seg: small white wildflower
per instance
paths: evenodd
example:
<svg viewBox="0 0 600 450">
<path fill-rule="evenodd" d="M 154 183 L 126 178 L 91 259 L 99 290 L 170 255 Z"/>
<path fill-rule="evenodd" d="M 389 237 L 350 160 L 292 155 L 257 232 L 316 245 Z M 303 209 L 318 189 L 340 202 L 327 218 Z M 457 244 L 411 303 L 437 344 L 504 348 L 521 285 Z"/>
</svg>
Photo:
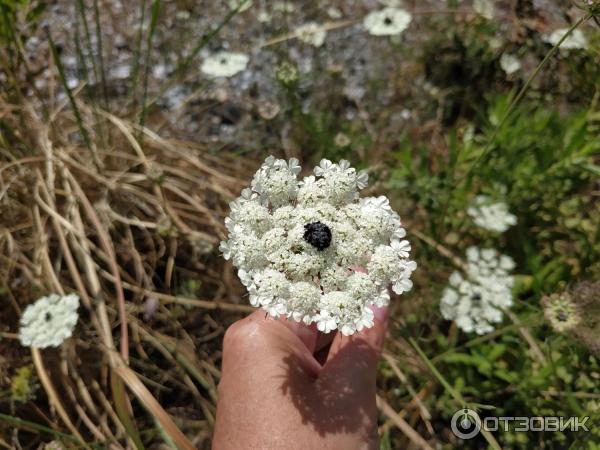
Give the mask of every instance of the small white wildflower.
<svg viewBox="0 0 600 450">
<path fill-rule="evenodd" d="M 500 59 L 500 65 L 502 69 L 507 75 L 511 75 L 521 69 L 521 64 L 518 58 L 514 55 L 507 53 L 503 53 Z"/>
<path fill-rule="evenodd" d="M 257 20 L 261 23 L 267 23 L 271 22 L 272 18 L 271 14 L 267 11 L 263 10 L 259 11 L 259 12 L 257 16 Z"/>
<path fill-rule="evenodd" d="M 337 20 L 342 18 L 343 16 L 342 12 L 337 8 L 333 6 L 331 6 L 326 11 L 328 16 L 332 19 Z"/>
<path fill-rule="evenodd" d="M 380 36 L 386 36 L 397 35 L 403 32 L 409 25 L 412 20 L 412 16 L 409 12 L 399 8 L 393 7 L 387 7 L 381 10 L 369 13 L 364 19 L 363 24 L 365 28 L 371 35 Z"/>
<path fill-rule="evenodd" d="M 249 59 L 247 55 L 240 53 L 235 53 L 223 51 L 214 54 L 206 58 L 201 66 L 201 71 L 207 75 L 214 77 L 230 77 L 246 69 Z"/>
<path fill-rule="evenodd" d="M 496 203 L 492 203 L 489 197 L 483 195 L 479 195 L 475 199 L 472 206 L 468 208 L 467 213 L 472 217 L 475 224 L 484 229 L 501 233 L 517 223 L 517 218 L 509 212 L 508 207 L 505 203 L 500 202 Z"/>
<path fill-rule="evenodd" d="M 314 22 L 309 22 L 299 27 L 295 30 L 295 34 L 297 35 L 300 40 L 313 46 L 318 47 L 322 46 L 325 40 L 327 34 L 325 29 L 320 25 Z"/>
<path fill-rule="evenodd" d="M 78 320 L 78 315 L 79 297 L 74 294 L 63 296 L 53 294 L 41 298 L 26 308 L 20 320 L 19 335 L 19 339 L 22 345 L 36 348 L 57 347 L 66 339 L 71 336 L 74 328 Z"/>
<path fill-rule="evenodd" d="M 229 234 L 228 240 L 221 243 L 220 249 L 226 259 L 232 259 L 241 281 L 248 289 L 251 305 L 264 308 L 274 318 L 281 315 L 308 324 L 315 323 L 319 331 L 328 332 L 336 329 L 347 335 L 374 325 L 371 306 L 386 306 L 389 302 L 389 285 L 398 295 L 412 288 L 410 277 L 417 265 L 409 259 L 410 245 L 404 238 L 406 234 L 399 217 L 392 209 L 386 196 L 359 199 L 359 191 L 367 186 L 369 176 L 363 171 L 357 171 L 344 159 L 337 164 L 323 159 L 310 175 L 299 181 L 297 176 L 301 169 L 297 159 L 287 161 L 268 157 L 255 175 L 249 189 L 245 189 L 240 197 L 230 204 L 231 212 L 225 223 Z M 358 267 L 367 268 L 367 273 L 356 272 Z"/>
<path fill-rule="evenodd" d="M 454 320 L 459 328 L 466 332 L 475 332 L 479 334 L 489 333 L 494 329 L 492 324 L 502 322 L 502 310 L 512 305 L 512 289 L 514 282 L 514 277 L 508 273 L 514 268 L 514 261 L 509 256 L 501 255 L 494 249 L 480 249 L 476 247 L 468 247 L 467 252 L 467 273 L 463 275 L 456 271 L 450 276 L 448 285 L 443 291 L 440 308 L 443 317 L 447 320 Z"/>
<path fill-rule="evenodd" d="M 574 50 L 587 48 L 587 39 L 581 30 L 575 28 L 571 33 L 560 45 L 560 50 Z M 563 37 L 568 32 L 568 28 L 560 28 L 548 34 L 543 35 L 542 39 L 549 44 L 553 46 L 557 45 Z"/>
<path fill-rule="evenodd" d="M 493 2 L 490 0 L 473 0 L 473 9 L 480 15 L 485 18 L 489 20 L 493 20 L 495 10 Z"/>
<path fill-rule="evenodd" d="M 189 20 L 190 16 L 190 15 L 189 11 L 185 10 L 178 10 L 175 14 L 175 18 L 178 20 L 182 21 L 186 21 Z"/>
</svg>

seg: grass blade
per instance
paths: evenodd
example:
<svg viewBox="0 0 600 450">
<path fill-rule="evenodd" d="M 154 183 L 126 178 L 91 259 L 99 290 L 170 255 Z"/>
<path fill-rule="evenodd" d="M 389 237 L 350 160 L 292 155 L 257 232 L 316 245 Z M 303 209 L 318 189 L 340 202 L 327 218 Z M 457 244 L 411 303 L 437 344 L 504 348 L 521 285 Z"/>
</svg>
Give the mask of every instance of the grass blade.
<svg viewBox="0 0 600 450">
<path fill-rule="evenodd" d="M 546 55 L 527 80 L 518 93 L 511 102 L 498 123 L 483 150 L 470 167 L 465 175 L 465 179 L 471 180 L 474 170 L 483 159 L 488 155 L 492 148 L 495 139 L 499 132 L 507 121 L 517 105 L 522 99 L 533 81 L 554 55 L 561 45 L 572 33 L 577 28 L 593 16 L 588 13 L 568 29 L 568 30 Z"/>
<path fill-rule="evenodd" d="M 143 81 L 142 108 L 139 121 L 141 129 L 144 125 L 147 111 L 147 107 L 146 103 L 148 90 L 148 81 L 150 65 L 150 57 L 152 46 L 152 40 L 156 26 L 158 15 L 160 8 L 160 0 L 154 0 L 152 6 L 151 13 L 151 17 L 146 45 L 145 62 Z M 140 139 L 144 134 L 140 132 Z"/>
<path fill-rule="evenodd" d="M 95 29 L 97 44 L 97 48 L 99 68 L 100 77 L 106 110 L 108 111 L 108 93 L 105 74 L 104 65 L 103 55 L 102 32 L 100 22 L 100 17 L 98 5 L 98 0 L 93 0 L 93 4 L 95 25 Z"/>
<path fill-rule="evenodd" d="M 408 339 L 421 358 L 443 387 L 456 401 L 462 405 L 469 405 L 467 403 L 459 392 L 453 388 L 432 363 L 417 343 L 412 337 Z M 490 446 L 495 450 L 503 450 L 491 433 L 482 427 L 480 431 Z"/>
<path fill-rule="evenodd" d="M 147 0 L 142 0 L 140 8 L 140 18 L 138 31 L 136 39 L 136 47 L 134 53 L 132 70 L 131 75 L 132 96 L 132 100 L 135 106 L 136 99 L 137 87 L 139 72 L 141 64 L 141 60 L 143 40 L 143 34 L 146 10 Z"/>
<path fill-rule="evenodd" d="M 79 110 L 71 90 L 68 85 L 65 74 L 64 69 L 53 40 L 49 31 L 47 33 L 47 37 L 54 63 L 55 63 L 59 73 L 59 79 L 68 98 L 74 113 L 77 124 L 85 144 L 88 149 L 93 150 L 91 141 L 87 131 L 84 126 L 81 114 Z"/>
</svg>

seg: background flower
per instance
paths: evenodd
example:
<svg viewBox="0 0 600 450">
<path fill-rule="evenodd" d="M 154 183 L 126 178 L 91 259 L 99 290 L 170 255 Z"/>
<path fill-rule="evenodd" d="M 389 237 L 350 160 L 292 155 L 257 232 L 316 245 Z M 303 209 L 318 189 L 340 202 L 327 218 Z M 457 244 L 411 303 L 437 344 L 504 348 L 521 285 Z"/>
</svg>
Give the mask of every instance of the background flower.
<svg viewBox="0 0 600 450">
<path fill-rule="evenodd" d="M 470 247 L 467 251 L 467 258 L 466 275 L 456 271 L 450 276 L 447 287 L 443 291 L 440 308 L 443 317 L 448 320 L 454 320 L 460 329 L 466 332 L 475 332 L 479 334 L 485 334 L 490 332 L 494 329 L 493 324 L 502 321 L 502 309 L 512 306 L 512 289 L 515 279 L 508 273 L 515 267 L 512 259 L 505 255 L 500 255 L 495 249 L 480 249 L 476 247 Z"/>
<path fill-rule="evenodd" d="M 314 47 L 318 47 L 322 46 L 325 40 L 327 32 L 322 26 L 314 22 L 309 22 L 297 28 L 295 32 L 299 39 L 304 42 L 314 46 Z"/>
<path fill-rule="evenodd" d="M 508 205 L 502 202 L 493 203 L 488 196 L 478 195 L 475 199 L 471 207 L 468 208 L 467 213 L 472 217 L 475 224 L 484 229 L 501 233 L 505 231 L 511 226 L 517 224 L 517 218 L 509 212 Z"/>
<path fill-rule="evenodd" d="M 570 294 L 565 292 L 566 293 L 555 293 L 543 298 L 542 303 L 545 317 L 553 329 L 560 333 L 573 329 L 581 322 L 581 317 L 577 307 Z"/>
<path fill-rule="evenodd" d="M 412 20 L 412 16 L 409 12 L 399 8 L 392 7 L 388 7 L 381 10 L 369 13 L 364 19 L 363 24 L 366 30 L 371 34 L 377 36 L 396 35 L 402 33 L 408 26 Z"/>
<path fill-rule="evenodd" d="M 201 71 L 206 74 L 215 77 L 230 77 L 246 69 L 249 59 L 247 55 L 240 53 L 235 53 L 222 51 L 206 58 L 201 66 Z"/>
<path fill-rule="evenodd" d="M 561 49 L 567 50 L 584 49 L 587 47 L 587 40 L 585 36 L 581 30 L 575 28 L 571 33 L 562 43 L 559 48 Z M 561 28 L 543 36 L 544 41 L 548 43 L 553 46 L 557 44 L 569 30 L 568 28 Z"/>
<path fill-rule="evenodd" d="M 507 53 L 503 53 L 500 59 L 500 66 L 508 76 L 516 72 L 521 69 L 521 64 L 518 58 L 514 55 Z"/>
<path fill-rule="evenodd" d="M 56 294 L 52 294 L 46 297 L 42 297 L 26 308 L 20 320 L 19 335 L 19 339 L 22 345 L 36 348 L 57 347 L 67 338 L 71 336 L 74 328 L 78 320 L 78 315 L 79 297 L 74 294 L 64 296 L 60 296 Z"/>
</svg>

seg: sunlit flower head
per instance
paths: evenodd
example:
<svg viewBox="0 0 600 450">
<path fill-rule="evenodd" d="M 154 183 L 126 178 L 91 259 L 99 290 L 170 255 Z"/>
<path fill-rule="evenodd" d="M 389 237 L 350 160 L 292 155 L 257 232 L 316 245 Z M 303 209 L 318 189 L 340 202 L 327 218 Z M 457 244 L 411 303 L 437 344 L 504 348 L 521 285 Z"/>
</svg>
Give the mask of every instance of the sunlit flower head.
<svg viewBox="0 0 600 450">
<path fill-rule="evenodd" d="M 332 19 L 337 20 L 342 18 L 343 16 L 342 12 L 337 8 L 333 6 L 327 8 L 327 15 Z"/>
<path fill-rule="evenodd" d="M 490 198 L 483 195 L 478 195 L 475 199 L 471 207 L 467 208 L 467 213 L 473 220 L 476 225 L 484 229 L 500 233 L 505 232 L 511 226 L 517 224 L 517 218 L 509 212 L 507 204 L 502 202 L 492 202 Z"/>
<path fill-rule="evenodd" d="M 249 189 L 245 189 L 240 197 L 231 204 L 231 212 L 225 223 L 229 233 L 228 240 L 221 243 L 220 249 L 226 259 L 232 259 L 241 281 L 248 289 L 251 305 L 264 308 L 272 317 L 284 316 L 307 324 L 315 323 L 320 331 L 327 332 L 337 329 L 345 335 L 373 326 L 372 306 L 386 306 L 389 301 L 388 285 L 399 295 L 412 288 L 411 275 L 417 265 L 409 259 L 410 246 L 398 215 L 392 210 L 385 196 L 360 198 L 359 191 L 367 186 L 368 176 L 365 171 L 356 171 L 345 159 L 336 164 L 324 158 L 310 175 L 301 180 L 296 179 L 301 169 L 296 159 L 284 160 L 268 157 L 255 175 Z"/>
<path fill-rule="evenodd" d="M 407 11 L 399 8 L 391 7 L 387 7 L 381 10 L 369 13 L 364 19 L 363 24 L 365 28 L 371 35 L 380 36 L 387 36 L 400 34 L 408 27 L 412 19 L 412 15 Z"/>
<path fill-rule="evenodd" d="M 295 31 L 295 33 L 298 37 L 298 39 L 315 47 L 319 47 L 323 45 L 327 34 L 325 29 L 320 25 L 314 22 L 310 22 L 298 27 Z"/>
<path fill-rule="evenodd" d="M 480 249 L 476 247 L 468 247 L 467 252 L 467 265 L 465 274 L 456 271 L 450 276 L 448 284 L 443 292 L 440 307 L 442 315 L 446 320 L 454 320 L 459 328 L 466 332 L 475 332 L 479 334 L 485 334 L 491 332 L 494 328 L 493 324 L 501 322 L 503 317 L 502 310 L 512 305 L 512 289 L 514 282 L 514 277 L 508 273 L 514 269 L 514 261 L 506 255 L 500 255 L 495 249 Z"/>
<path fill-rule="evenodd" d="M 560 45 L 560 49 L 566 50 L 570 50 L 583 49 L 587 48 L 587 40 L 585 36 L 581 30 L 575 28 L 571 33 Z M 562 28 L 554 31 L 550 33 L 543 35 L 543 40 L 549 44 L 553 46 L 558 44 L 564 35 L 568 32 L 568 28 Z"/>
<path fill-rule="evenodd" d="M 574 328 L 576 326 L 582 321 L 577 307 L 570 295 L 567 293 L 556 293 L 543 298 L 542 303 L 544 311 L 544 316 L 554 330 L 558 332 L 564 332 Z"/>
<path fill-rule="evenodd" d="M 492 0 L 473 0 L 473 8 L 477 14 L 489 20 L 493 19 L 494 17 L 495 8 Z"/>
<path fill-rule="evenodd" d="M 201 66 L 201 71 L 207 75 L 214 77 L 230 77 L 246 69 L 249 59 L 247 55 L 240 53 L 235 53 L 224 51 L 213 54 L 206 58 Z"/>
<path fill-rule="evenodd" d="M 518 58 L 514 55 L 507 53 L 503 53 L 500 59 L 500 65 L 502 69 L 507 75 L 511 75 L 521 69 L 521 64 Z"/>
<path fill-rule="evenodd" d="M 271 22 L 272 18 L 271 14 L 267 11 L 266 10 L 262 10 L 258 12 L 257 16 L 257 20 L 261 23 L 267 23 Z"/>
<path fill-rule="evenodd" d="M 36 348 L 57 347 L 66 339 L 71 336 L 74 328 L 78 320 L 78 315 L 79 297 L 74 294 L 63 296 L 53 294 L 39 299 L 25 309 L 20 320 L 19 335 L 19 339 L 22 345 Z"/>
</svg>

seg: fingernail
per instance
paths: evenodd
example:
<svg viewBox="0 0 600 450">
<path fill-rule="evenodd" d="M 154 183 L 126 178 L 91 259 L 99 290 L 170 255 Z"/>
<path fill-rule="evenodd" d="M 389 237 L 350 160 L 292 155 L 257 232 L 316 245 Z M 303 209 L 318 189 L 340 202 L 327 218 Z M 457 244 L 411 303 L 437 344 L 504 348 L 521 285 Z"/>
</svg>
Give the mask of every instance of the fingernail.
<svg viewBox="0 0 600 450">
<path fill-rule="evenodd" d="M 378 321 L 382 323 L 385 323 L 388 317 L 389 313 L 389 309 L 387 306 L 381 307 L 373 306 L 372 309 L 374 316 L 374 318 Z"/>
</svg>

